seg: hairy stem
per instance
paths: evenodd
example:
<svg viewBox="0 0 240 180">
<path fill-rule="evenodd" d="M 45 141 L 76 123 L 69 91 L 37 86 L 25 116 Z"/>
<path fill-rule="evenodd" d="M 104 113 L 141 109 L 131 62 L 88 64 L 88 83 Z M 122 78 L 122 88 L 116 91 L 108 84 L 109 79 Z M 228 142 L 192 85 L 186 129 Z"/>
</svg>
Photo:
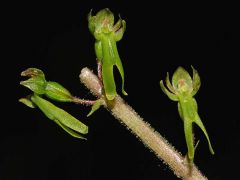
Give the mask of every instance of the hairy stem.
<svg viewBox="0 0 240 180">
<path fill-rule="evenodd" d="M 89 100 L 81 99 L 77 97 L 72 97 L 72 102 L 77 103 L 75 104 L 80 104 L 89 106 L 94 104 L 96 101 L 97 100 Z"/>
<path fill-rule="evenodd" d="M 111 102 L 105 101 L 105 107 L 111 112 L 113 116 L 130 129 L 132 133 L 136 135 L 147 147 L 155 153 L 157 157 L 163 160 L 173 171 L 177 177 L 188 180 L 193 180 L 208 179 L 204 177 L 194 164 L 193 165 L 189 165 L 186 159 L 169 144 L 166 139 L 165 139 L 157 132 L 147 123 L 128 105 L 124 101 L 119 95 Z M 101 85 L 96 75 L 91 71 L 87 68 L 83 68 L 81 72 L 80 77 L 81 82 L 95 95 L 99 97 L 101 96 Z"/>
</svg>

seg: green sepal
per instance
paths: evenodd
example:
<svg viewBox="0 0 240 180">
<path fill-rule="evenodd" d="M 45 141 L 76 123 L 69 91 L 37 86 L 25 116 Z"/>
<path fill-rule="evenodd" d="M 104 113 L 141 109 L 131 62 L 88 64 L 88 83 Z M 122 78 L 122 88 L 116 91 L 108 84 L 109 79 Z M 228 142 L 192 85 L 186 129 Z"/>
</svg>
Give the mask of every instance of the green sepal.
<svg viewBox="0 0 240 180">
<path fill-rule="evenodd" d="M 72 102 L 72 96 L 70 92 L 60 84 L 56 82 L 48 81 L 46 87 L 45 91 L 45 95 L 51 99 L 62 102 Z"/>
<path fill-rule="evenodd" d="M 178 97 L 174 94 L 168 91 L 167 89 L 164 85 L 162 79 L 160 82 L 160 86 L 162 90 L 169 98 L 170 99 L 174 101 L 178 101 Z"/>
<path fill-rule="evenodd" d="M 86 140 L 86 138 L 81 135 L 73 130 L 69 128 L 63 124 L 59 121 L 58 120 L 54 120 L 55 124 L 56 123 L 64 130 L 69 134 L 74 137 L 77 138 Z"/>
<path fill-rule="evenodd" d="M 169 73 L 167 71 L 166 82 L 167 87 L 172 93 L 176 93 L 176 92 L 170 81 L 169 77 Z"/>
<path fill-rule="evenodd" d="M 119 14 L 119 19 L 115 24 L 113 27 L 113 32 L 116 32 L 117 31 L 123 26 L 122 21 L 123 21 L 120 16 Z"/>
<path fill-rule="evenodd" d="M 94 34 L 95 28 L 95 21 L 96 17 L 94 16 L 92 16 L 92 9 L 91 9 L 88 15 L 88 27 L 91 33 Z"/>
<path fill-rule="evenodd" d="M 20 98 L 19 101 L 20 102 L 31 108 L 35 108 L 36 107 L 34 103 L 27 97 L 25 98 Z"/>
<path fill-rule="evenodd" d="M 172 77 L 172 84 L 174 88 L 177 92 L 192 92 L 193 87 L 192 84 L 192 79 L 188 72 L 183 68 L 182 67 L 178 67 L 176 71 L 174 73 Z"/>
<path fill-rule="evenodd" d="M 45 93 L 46 82 L 45 79 L 44 79 L 41 77 L 36 76 L 24 81 L 21 81 L 20 84 L 28 88 L 34 92 L 35 93 L 41 95 Z"/>
<path fill-rule="evenodd" d="M 126 22 L 120 18 L 118 22 L 115 24 L 114 29 L 114 39 L 116 42 L 121 40 L 123 36 L 126 29 Z"/>
<path fill-rule="evenodd" d="M 87 134 L 88 132 L 88 126 L 87 126 L 71 115 L 65 111 L 59 108 L 48 101 L 35 94 L 31 97 L 31 99 L 39 108 L 50 120 L 57 121 L 66 127 L 79 133 L 83 134 Z M 81 136 L 80 134 L 79 136 Z M 65 129 L 66 131 L 66 128 Z"/>
<path fill-rule="evenodd" d="M 97 13 L 95 17 L 95 31 L 99 32 L 100 33 L 108 33 L 112 31 L 114 22 L 114 16 L 112 12 L 107 8 L 103 9 L 98 12 Z"/>
<path fill-rule="evenodd" d="M 193 75 L 193 90 L 191 94 L 193 96 L 197 93 L 201 85 L 201 82 L 200 77 L 196 69 L 195 70 L 193 66 L 190 67 L 192 67 Z"/>
<path fill-rule="evenodd" d="M 20 82 L 20 84 L 28 88 L 34 92 L 35 93 L 40 95 L 45 93 L 46 82 L 44 74 L 42 71 L 36 68 L 29 68 L 27 69 L 21 73 L 21 76 L 31 77 L 27 80 L 23 81 Z"/>
<path fill-rule="evenodd" d="M 124 86 L 125 84 L 125 78 L 123 66 L 121 60 L 118 54 L 117 48 L 114 48 L 115 53 L 118 55 L 116 58 L 116 62 L 115 63 L 117 64 L 115 64 L 120 74 L 122 80 L 121 84 L 122 82 L 121 90 L 123 95 L 127 96 L 128 94 L 125 90 Z"/>
</svg>

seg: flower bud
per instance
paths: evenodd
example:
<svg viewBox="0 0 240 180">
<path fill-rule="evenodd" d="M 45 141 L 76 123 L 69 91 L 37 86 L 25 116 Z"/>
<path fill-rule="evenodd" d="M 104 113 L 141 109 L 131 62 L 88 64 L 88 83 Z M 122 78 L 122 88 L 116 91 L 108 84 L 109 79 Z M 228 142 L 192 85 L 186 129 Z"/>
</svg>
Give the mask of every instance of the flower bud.
<svg viewBox="0 0 240 180">
<path fill-rule="evenodd" d="M 28 88 L 34 92 L 35 93 L 40 95 L 45 93 L 46 81 L 44 78 L 45 77 L 39 76 L 34 76 L 29 79 L 24 81 L 19 82 L 21 83 L 20 84 Z"/>
<path fill-rule="evenodd" d="M 45 95 L 51 99 L 62 102 L 71 102 L 72 100 L 72 96 L 70 92 L 65 88 L 61 85 L 59 83 L 55 82 L 48 81 L 45 89 Z"/>
<path fill-rule="evenodd" d="M 173 87 L 176 91 L 177 92 L 181 93 L 183 92 L 187 92 L 191 93 L 193 89 L 193 84 L 192 79 L 188 72 L 183 68 L 182 67 L 178 67 L 176 71 L 174 73 L 172 79 L 172 83 Z"/>
<path fill-rule="evenodd" d="M 88 18 L 89 24 L 89 28 L 92 33 L 96 32 L 99 33 L 107 33 L 111 32 L 113 27 L 114 21 L 114 16 L 112 12 L 107 8 L 101 10 L 95 15 L 97 16 L 92 16 L 90 11 Z"/>
<path fill-rule="evenodd" d="M 126 28 L 126 22 L 120 18 L 119 18 L 118 22 L 114 25 L 114 16 L 112 12 L 107 8 L 101 10 L 94 16 L 92 16 L 92 12 L 91 10 L 88 16 L 88 26 L 90 31 L 94 36 L 97 40 L 100 40 L 103 34 L 109 34 L 113 33 L 115 40 L 118 41 L 121 39 Z"/>
</svg>

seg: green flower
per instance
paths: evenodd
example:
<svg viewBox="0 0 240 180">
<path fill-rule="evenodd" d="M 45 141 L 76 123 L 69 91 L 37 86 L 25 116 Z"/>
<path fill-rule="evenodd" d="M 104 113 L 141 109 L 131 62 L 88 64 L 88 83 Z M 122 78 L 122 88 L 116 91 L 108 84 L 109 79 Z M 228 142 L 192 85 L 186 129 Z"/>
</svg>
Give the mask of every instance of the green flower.
<svg viewBox="0 0 240 180">
<path fill-rule="evenodd" d="M 21 75 L 22 76 L 31 77 L 27 80 L 23 81 L 20 82 L 20 84 L 28 88 L 34 92 L 40 95 L 44 94 L 47 83 L 45 79 L 44 73 L 40 70 L 35 68 L 28 68 L 28 69 L 22 72 Z"/>
<path fill-rule="evenodd" d="M 40 70 L 35 68 L 29 68 L 21 73 L 22 77 L 23 76 L 31 77 L 27 80 L 23 81 L 20 82 L 20 84 L 28 88 L 38 95 L 45 95 L 51 99 L 62 102 L 72 102 L 73 97 L 69 91 L 61 85 L 59 83 L 50 81 L 46 81 L 44 73 Z"/>
<path fill-rule="evenodd" d="M 169 75 L 167 72 L 166 83 L 167 89 L 164 85 L 162 79 L 160 82 L 160 86 L 162 90 L 170 99 L 174 101 L 178 101 L 178 111 L 180 116 L 184 123 L 184 130 L 186 142 L 188 150 L 188 157 L 191 163 L 192 161 L 193 163 L 194 155 L 194 150 L 195 152 L 194 145 L 193 132 L 192 127 L 193 123 L 197 124 L 200 127 L 208 141 L 209 149 L 212 154 L 214 154 L 213 148 L 212 148 L 209 137 L 205 128 L 198 114 L 198 110 L 197 103 L 194 97 L 193 97 L 197 92 L 199 89 L 201 84 L 199 75 L 197 71 L 192 67 L 193 73 L 193 78 L 191 78 L 191 77 L 187 71 L 183 68 L 182 67 L 178 67 L 176 71 L 174 73 L 172 79 L 172 84 L 169 79 Z"/>
<path fill-rule="evenodd" d="M 30 77 L 28 80 L 22 81 L 19 83 L 33 91 L 33 93 L 25 98 L 19 99 L 19 103 L 20 102 L 31 108 L 35 108 L 37 107 L 51 120 L 52 120 L 68 133 L 72 136 L 78 138 L 82 139 L 86 139 L 82 134 L 88 134 L 88 126 L 87 126 L 71 115 L 62 109 L 56 106 L 50 102 L 42 98 L 41 95 L 45 95 L 51 99 L 62 102 L 72 102 L 73 98 L 69 91 L 59 84 L 60 83 L 50 81 L 46 81 L 44 74 L 41 70 L 34 68 L 29 68 L 21 73 L 22 76 Z"/>
<path fill-rule="evenodd" d="M 92 12 L 91 10 L 88 16 L 88 26 L 90 31 L 94 36 L 97 40 L 99 40 L 101 39 L 103 34 L 109 34 L 113 35 L 115 41 L 117 41 L 121 40 L 125 31 L 126 27 L 126 22 L 119 17 L 119 19 L 115 25 L 114 24 L 114 16 L 112 12 L 107 8 L 101 10 L 94 16 L 92 16 Z"/>
<path fill-rule="evenodd" d="M 101 74 L 103 82 L 104 90 L 105 95 L 108 100 L 113 100 L 117 94 L 115 82 L 113 72 L 113 67 L 116 66 L 121 76 L 122 80 L 122 92 L 124 95 L 128 95 L 124 89 L 124 72 L 121 60 L 118 53 L 116 42 L 122 39 L 124 33 L 126 28 L 126 22 L 120 18 L 114 26 L 114 14 L 107 8 L 100 11 L 94 16 L 92 16 L 92 12 L 89 13 L 88 18 L 88 22 L 89 22 L 88 26 L 90 31 L 96 39 L 95 44 L 95 51 L 97 58 L 100 63 L 102 67 L 102 74 Z"/>
</svg>

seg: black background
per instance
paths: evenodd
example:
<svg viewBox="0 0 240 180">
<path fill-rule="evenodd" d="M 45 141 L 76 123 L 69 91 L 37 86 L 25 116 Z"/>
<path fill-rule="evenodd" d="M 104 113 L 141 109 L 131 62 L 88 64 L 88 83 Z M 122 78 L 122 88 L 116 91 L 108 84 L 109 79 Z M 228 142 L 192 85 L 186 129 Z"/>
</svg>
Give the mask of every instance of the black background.
<svg viewBox="0 0 240 180">
<path fill-rule="evenodd" d="M 182 66 L 191 72 L 190 64 L 194 66 L 200 73 L 202 85 L 196 96 L 199 107 L 199 113 L 208 131 L 216 154 L 212 156 L 209 151 L 206 139 L 199 129 L 195 128 L 196 138 L 200 139 L 195 158 L 195 163 L 209 179 L 230 179 L 238 175 L 236 163 L 238 158 L 239 146 L 239 132 L 240 128 L 238 116 L 238 69 L 236 64 L 239 58 L 235 57 L 237 35 L 234 31 L 236 12 L 233 5 L 221 4 L 165 4 L 153 1 L 133 2 L 128 1 L 72 2 L 45 3 L 17 3 L 11 5 L 4 18 L 8 24 L 3 29 L 7 31 L 1 35 L 8 40 L 4 45 L 9 51 L 2 61 L 1 82 L 2 108 L 0 152 L 0 178 L 9 180 L 20 179 L 50 180 L 54 179 L 63 180 L 87 179 L 91 180 L 100 179 L 177 179 L 168 167 L 164 164 L 126 129 L 105 110 L 101 109 L 89 118 L 85 118 L 90 108 L 71 104 L 55 103 L 88 125 L 90 130 L 87 141 L 82 141 L 71 137 L 55 124 L 49 120 L 37 109 L 30 109 L 18 102 L 18 99 L 30 93 L 27 89 L 19 85 L 21 71 L 29 67 L 36 67 L 44 71 L 48 80 L 58 81 L 78 97 L 95 99 L 79 81 L 78 75 L 81 69 L 86 66 L 96 71 L 96 63 L 93 45 L 94 40 L 87 27 L 87 15 L 92 7 L 94 13 L 103 8 L 108 7 L 116 16 L 120 14 L 127 23 L 127 28 L 124 37 L 118 44 L 119 52 L 124 66 L 126 79 L 126 90 L 130 96 L 124 98 L 136 111 L 182 153 L 186 154 L 186 148 L 182 124 L 177 111 L 177 104 L 169 100 L 160 90 L 159 81 L 165 78 L 167 72 L 173 73 L 178 66 Z M 116 70 L 116 79 L 120 88 L 120 78 Z"/>
</svg>

